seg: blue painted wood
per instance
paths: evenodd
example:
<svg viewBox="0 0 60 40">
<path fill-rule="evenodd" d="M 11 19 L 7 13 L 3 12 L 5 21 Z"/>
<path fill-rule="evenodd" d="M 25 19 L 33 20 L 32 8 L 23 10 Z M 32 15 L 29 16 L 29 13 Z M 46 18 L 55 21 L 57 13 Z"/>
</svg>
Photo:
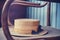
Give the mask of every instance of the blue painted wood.
<svg viewBox="0 0 60 40">
<path fill-rule="evenodd" d="M 44 26 L 48 25 L 47 24 L 47 20 L 46 22 L 47 18 L 47 6 L 45 7 L 40 8 L 30 7 L 29 10 L 29 17 L 28 15 L 29 18 L 38 19 L 40 20 L 40 24 Z M 45 2 L 33 0 L 30 0 L 30 2 L 40 3 L 43 4 Z"/>
<path fill-rule="evenodd" d="M 38 8 L 30 7 L 29 10 L 29 14 L 28 12 L 29 16 L 27 17 L 34 19 L 39 19 L 40 20 L 40 24 L 43 26 L 47 26 L 47 9 L 48 5 L 44 6 L 46 7 Z M 60 10 L 59 6 L 60 8 L 60 3 L 51 3 L 51 9 L 50 18 L 51 26 L 55 28 L 60 29 Z M 43 4 L 43 1 L 30 0 L 28 1 L 32 2 L 39 3 Z"/>
<path fill-rule="evenodd" d="M 57 11 L 58 9 L 57 14 L 57 29 L 60 29 L 60 3 L 57 3 Z"/>
<path fill-rule="evenodd" d="M 55 29 L 56 25 L 56 3 L 51 3 L 51 14 L 50 12 L 51 16 L 50 15 L 51 18 L 51 27 L 52 25 Z"/>
</svg>

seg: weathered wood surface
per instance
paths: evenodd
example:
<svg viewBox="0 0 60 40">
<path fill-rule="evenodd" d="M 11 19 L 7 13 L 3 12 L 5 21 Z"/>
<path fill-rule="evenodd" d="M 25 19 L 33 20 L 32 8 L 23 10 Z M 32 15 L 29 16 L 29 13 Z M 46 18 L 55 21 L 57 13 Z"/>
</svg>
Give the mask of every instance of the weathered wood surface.
<svg viewBox="0 0 60 40">
<path fill-rule="evenodd" d="M 58 40 L 56 39 L 60 40 L 60 30 L 49 27 L 44 27 L 43 29 L 48 31 L 48 34 L 42 36 L 32 37 L 14 37 L 14 36 L 12 37 L 16 40 L 25 39 L 36 39 L 34 40 L 40 39 L 44 39 L 42 38 L 49 40 Z M 6 39 L 3 32 L 2 28 L 0 28 L 0 40 L 6 40 Z M 14 28 L 10 28 L 10 33 L 13 29 Z"/>
<path fill-rule="evenodd" d="M 48 31 L 48 34 L 42 36 L 32 37 L 19 37 L 21 38 L 17 37 L 13 37 L 16 39 L 46 39 L 53 38 L 60 37 L 60 30 L 47 26 L 48 27 L 43 27 L 41 28 Z"/>
</svg>

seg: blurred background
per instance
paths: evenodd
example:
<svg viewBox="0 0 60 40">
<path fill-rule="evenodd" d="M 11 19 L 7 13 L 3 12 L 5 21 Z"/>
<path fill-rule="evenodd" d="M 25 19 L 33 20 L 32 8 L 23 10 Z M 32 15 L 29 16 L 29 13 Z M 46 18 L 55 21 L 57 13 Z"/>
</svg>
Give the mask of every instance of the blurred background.
<svg viewBox="0 0 60 40">
<path fill-rule="evenodd" d="M 60 29 L 60 0 L 49 0 L 49 1 L 50 1 L 51 2 L 50 11 L 50 18 L 49 22 L 50 20 L 49 24 L 51 25 L 47 25 L 47 15 L 48 3 L 45 7 L 39 8 L 31 7 L 27 7 L 18 5 L 14 5 L 10 6 L 9 10 L 8 14 L 9 12 L 9 18 L 11 23 L 14 24 L 14 19 L 22 18 L 26 18 L 27 16 L 27 18 L 38 19 L 40 20 L 40 25 L 45 26 L 52 26 L 53 28 Z M 0 28 L 1 26 L 1 16 L 2 10 L 4 3 L 6 0 L 0 0 Z M 48 0 L 44 0 L 45 1 L 41 0 L 26 0 L 26 1 L 38 3 L 41 3 L 41 5 L 45 3 L 47 1 L 48 1 Z M 23 12 L 22 13 L 22 11 L 23 11 Z"/>
<path fill-rule="evenodd" d="M 1 26 L 1 17 L 2 9 L 3 5 L 6 0 L 0 0 L 0 28 Z"/>
</svg>

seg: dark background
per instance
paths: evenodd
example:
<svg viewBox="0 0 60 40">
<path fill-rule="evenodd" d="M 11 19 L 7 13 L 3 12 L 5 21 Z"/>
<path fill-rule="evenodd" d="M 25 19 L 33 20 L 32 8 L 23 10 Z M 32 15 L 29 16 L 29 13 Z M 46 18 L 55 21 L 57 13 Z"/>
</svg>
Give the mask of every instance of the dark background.
<svg viewBox="0 0 60 40">
<path fill-rule="evenodd" d="M 0 0 L 0 28 L 1 26 L 1 18 L 2 8 L 4 4 L 4 2 L 7 0 Z M 55 2 L 60 3 L 60 0 L 36 0 L 39 1 L 44 1 Z M 22 13 L 21 10 L 20 12 Z M 12 9 L 11 8 L 11 10 L 12 10 Z M 17 17 L 18 17 L 18 16 L 17 15 Z"/>
<path fill-rule="evenodd" d="M 0 0 L 0 28 L 1 26 L 1 14 L 3 5 L 5 1 L 6 0 Z"/>
</svg>

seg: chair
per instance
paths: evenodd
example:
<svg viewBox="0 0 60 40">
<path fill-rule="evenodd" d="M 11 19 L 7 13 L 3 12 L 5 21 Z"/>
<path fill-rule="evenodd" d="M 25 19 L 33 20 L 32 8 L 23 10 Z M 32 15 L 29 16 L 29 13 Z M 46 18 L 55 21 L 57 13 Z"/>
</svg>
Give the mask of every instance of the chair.
<svg viewBox="0 0 60 40">
<path fill-rule="evenodd" d="M 48 3 L 46 3 L 42 5 L 41 5 L 37 3 L 28 2 L 24 1 L 21 1 L 17 0 L 19 1 L 15 0 L 6 0 L 6 1 L 3 7 L 1 20 L 3 29 L 5 36 L 7 39 L 8 40 L 14 40 L 11 36 L 10 31 L 9 33 L 8 23 L 9 23 L 13 24 L 10 22 L 10 20 L 8 16 L 9 11 L 9 7 L 13 5 L 18 5 L 28 7 L 26 6 L 31 7 L 39 7 L 39 8 L 43 7 Z M 25 18 L 25 16 L 20 16 L 20 18 Z M 26 8 L 22 7 L 20 7 L 24 10 Z M 24 15 L 24 14 L 25 13 L 21 14 Z M 21 11 L 21 13 L 22 13 L 22 12 Z M 17 13 L 16 12 L 16 14 L 17 14 Z M 17 17 L 16 16 L 16 18 L 17 18 Z M 13 19 L 12 18 L 12 20 L 13 20 Z"/>
</svg>

